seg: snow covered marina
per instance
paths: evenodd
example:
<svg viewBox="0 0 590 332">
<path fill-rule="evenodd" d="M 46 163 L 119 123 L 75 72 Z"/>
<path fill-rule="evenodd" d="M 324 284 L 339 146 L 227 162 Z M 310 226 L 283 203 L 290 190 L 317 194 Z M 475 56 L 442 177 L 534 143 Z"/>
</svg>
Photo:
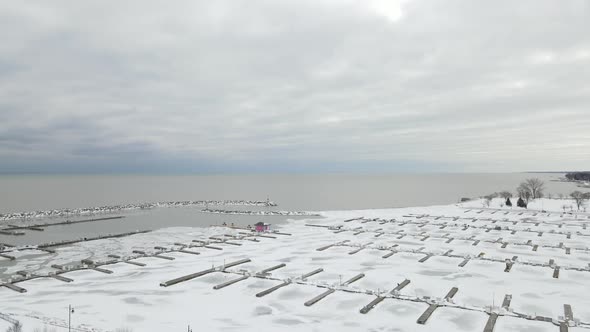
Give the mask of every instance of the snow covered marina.
<svg viewBox="0 0 590 332">
<path fill-rule="evenodd" d="M 46 326 L 66 331 L 68 304 L 77 309 L 71 320 L 76 331 L 113 331 L 123 327 L 138 331 L 185 331 L 189 325 L 195 330 L 249 330 L 329 331 L 334 330 L 437 331 L 583 331 L 590 328 L 590 249 L 589 216 L 584 213 L 563 213 L 560 201 L 542 200 L 529 205 L 530 210 L 483 207 L 479 200 L 459 205 L 373 210 L 319 212 L 324 219 L 294 220 L 274 228 L 280 233 L 258 233 L 239 227 L 167 228 L 130 236 L 90 241 L 52 248 L 53 252 L 7 247 L 3 254 L 14 256 L 14 260 L 0 257 L 0 268 L 5 269 L 0 284 L 13 286 L 0 287 L 0 330 L 6 329 L 10 320 L 20 320 L 27 331 Z"/>
</svg>

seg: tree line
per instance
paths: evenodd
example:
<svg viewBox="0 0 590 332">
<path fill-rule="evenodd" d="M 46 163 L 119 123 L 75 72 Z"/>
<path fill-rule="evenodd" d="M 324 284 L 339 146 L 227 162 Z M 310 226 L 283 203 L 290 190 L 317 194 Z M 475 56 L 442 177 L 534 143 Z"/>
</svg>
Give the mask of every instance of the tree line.
<svg viewBox="0 0 590 332">
<path fill-rule="evenodd" d="M 541 180 L 537 178 L 529 178 L 520 183 L 516 190 L 516 196 L 518 199 L 516 204 L 518 207 L 527 208 L 530 201 L 540 198 L 543 198 L 545 194 L 545 183 Z M 578 210 L 582 209 L 590 199 L 590 192 L 582 192 L 577 190 L 570 193 L 569 196 L 575 203 Z M 499 192 L 490 195 L 484 196 L 484 204 L 489 206 L 493 198 L 501 197 L 505 201 L 505 206 L 513 206 L 511 199 L 513 197 L 513 193 L 507 190 Z M 590 177 L 590 172 L 579 172 L 575 174 L 586 173 Z M 573 174 L 572 172 L 567 174 Z"/>
<path fill-rule="evenodd" d="M 569 180 L 574 181 L 590 181 L 590 172 L 571 172 L 566 174 L 565 173 L 565 177 Z"/>
</svg>

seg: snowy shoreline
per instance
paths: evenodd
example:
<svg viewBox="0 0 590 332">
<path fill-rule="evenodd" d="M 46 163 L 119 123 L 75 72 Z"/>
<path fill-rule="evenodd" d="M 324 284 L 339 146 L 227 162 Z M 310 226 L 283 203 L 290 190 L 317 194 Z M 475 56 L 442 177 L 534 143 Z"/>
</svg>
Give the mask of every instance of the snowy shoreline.
<svg viewBox="0 0 590 332">
<path fill-rule="evenodd" d="M 227 227 L 167 228 L 127 237 L 83 242 L 55 249 L 55 254 L 12 250 L 15 260 L 9 265 L 0 265 L 8 275 L 24 270 L 39 275 L 55 272 L 51 266 L 79 266 L 82 259 L 113 272 L 105 275 L 90 268 L 59 273 L 73 281 L 67 284 L 47 277 L 16 283 L 28 292 L 22 294 L 0 286 L 0 314 L 24 322 L 25 331 L 46 326 L 66 327 L 62 311 L 70 304 L 77 308 L 74 324 L 80 331 L 114 331 L 121 326 L 140 331 L 182 330 L 188 324 L 203 330 L 225 330 L 237 326 L 246 331 L 284 330 L 289 331 L 345 331 L 397 329 L 404 331 L 481 331 L 494 314 L 496 332 L 520 330 L 553 331 L 561 324 L 568 324 L 571 330 L 590 328 L 590 299 L 583 290 L 590 286 L 590 219 L 586 213 L 564 213 L 562 199 L 530 202 L 531 210 L 503 207 L 500 200 L 492 201 L 489 207 L 479 200 L 454 205 L 373 210 L 323 211 L 321 219 L 295 220 L 275 226 L 283 235 Z M 201 271 L 203 275 L 163 288 L 162 283 Z M 147 266 L 143 267 L 119 262 L 108 262 L 112 254 Z M 415 322 L 432 305 L 434 313 L 422 325 Z M 564 303 L 573 307 L 573 316 L 564 315 Z M 225 263 L 242 262 L 239 266 L 224 268 Z M 0 316 L 0 331 L 9 324 Z"/>
</svg>

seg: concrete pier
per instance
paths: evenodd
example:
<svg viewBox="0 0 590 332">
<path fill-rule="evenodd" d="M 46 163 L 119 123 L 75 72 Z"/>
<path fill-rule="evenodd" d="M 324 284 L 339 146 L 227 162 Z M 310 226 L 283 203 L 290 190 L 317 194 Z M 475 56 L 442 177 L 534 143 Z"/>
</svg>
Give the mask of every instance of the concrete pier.
<svg viewBox="0 0 590 332">
<path fill-rule="evenodd" d="M 365 274 L 361 273 L 357 275 L 346 281 L 341 285 L 345 286 L 351 284 L 359 280 L 365 276 Z"/>
<path fill-rule="evenodd" d="M 164 282 L 160 283 L 160 286 L 165 287 L 167 287 L 181 282 L 190 280 L 210 273 L 215 272 L 215 268 L 211 268 L 206 270 L 205 270 L 174 279 Z"/>
<path fill-rule="evenodd" d="M 316 249 L 316 251 L 323 251 L 330 248 L 334 246 L 336 244 L 328 244 L 330 245 L 323 246 L 319 248 Z"/>
<path fill-rule="evenodd" d="M 572 321 L 574 320 L 573 313 L 571 306 L 572 305 L 566 304 L 564 304 L 564 316 L 567 321 Z"/>
<path fill-rule="evenodd" d="M 450 298 L 451 300 L 458 291 L 458 288 L 456 287 L 454 287 L 446 294 L 445 299 L 447 302 Z"/>
<path fill-rule="evenodd" d="M 493 332 L 494 330 L 495 325 L 498 318 L 498 314 L 494 313 L 490 314 L 489 318 L 485 326 L 483 331 L 486 332 Z"/>
<path fill-rule="evenodd" d="M 268 235 L 260 234 L 256 234 L 257 237 L 261 237 L 266 238 L 276 239 L 278 237 Z"/>
<path fill-rule="evenodd" d="M 425 324 L 428 319 L 432 314 L 439 306 L 438 304 L 431 304 L 422 315 L 418 318 L 417 323 L 420 324 Z M 457 287 L 453 287 L 446 295 L 445 297 L 445 301 L 447 301 L 451 299 L 458 292 L 458 288 Z"/>
<path fill-rule="evenodd" d="M 257 273 L 258 274 L 265 274 L 270 272 L 281 268 L 286 266 L 286 264 L 284 263 L 268 268 L 264 269 Z"/>
<path fill-rule="evenodd" d="M 311 306 L 316 303 L 318 302 L 327 296 L 335 292 L 335 290 L 334 289 L 330 289 L 319 295 L 304 303 L 305 306 Z"/>
<path fill-rule="evenodd" d="M 134 261 L 126 260 L 128 261 L 123 261 L 121 262 L 126 263 L 132 265 L 138 266 L 142 267 L 147 265 L 144 263 L 142 263 Z"/>
<path fill-rule="evenodd" d="M 49 277 L 50 277 L 63 282 L 73 282 L 73 279 L 69 278 L 59 275 L 49 275 Z"/>
<path fill-rule="evenodd" d="M 182 249 L 177 252 L 188 254 L 199 255 L 201 254 L 198 252 Z"/>
<path fill-rule="evenodd" d="M 568 332 L 569 330 L 568 325 L 564 322 L 560 322 L 559 325 L 559 331 L 562 332 Z"/>
<path fill-rule="evenodd" d="M 214 289 L 218 290 L 231 285 L 238 282 L 248 279 L 248 276 L 243 276 L 238 278 L 213 286 L 213 290 Z"/>
<path fill-rule="evenodd" d="M 504 271 L 505 272 L 509 273 L 511 269 L 514 264 L 512 261 L 508 260 L 506 260 L 506 265 Z"/>
<path fill-rule="evenodd" d="M 168 260 L 175 260 L 175 258 L 173 257 L 167 256 L 156 254 L 157 255 L 153 255 L 152 257 L 157 258 Z"/>
<path fill-rule="evenodd" d="M 466 258 L 457 266 L 462 267 L 463 267 L 469 262 L 470 258 Z"/>
<path fill-rule="evenodd" d="M 348 253 L 350 255 L 356 254 L 357 253 L 364 249 L 364 247 L 359 247 L 361 248 L 358 248 Z"/>
<path fill-rule="evenodd" d="M 12 231 L 0 230 L 0 234 L 2 235 L 6 235 L 19 236 L 25 235 L 25 233 L 24 232 Z"/>
<path fill-rule="evenodd" d="M 0 254 L 0 258 L 1 257 L 11 260 L 15 260 L 16 258 L 13 256 L 8 255 L 4 254 Z"/>
<path fill-rule="evenodd" d="M 91 266 L 95 265 L 94 261 L 93 261 L 89 259 L 84 259 L 80 261 L 82 262 L 80 263 Z"/>
<path fill-rule="evenodd" d="M 191 274 L 160 283 L 160 286 L 164 287 L 168 287 L 176 284 L 182 282 L 186 281 L 217 271 L 216 267 L 208 269 L 202 271 Z M 218 268 L 222 269 L 226 269 L 237 265 L 246 263 L 252 261 L 249 259 L 243 259 L 237 261 L 226 264 Z"/>
<path fill-rule="evenodd" d="M 304 280 L 311 276 L 315 275 L 316 274 L 323 272 L 324 270 L 323 268 L 319 268 L 315 270 L 305 274 L 304 273 L 301 277 L 300 275 L 300 279 Z"/>
<path fill-rule="evenodd" d="M 512 295 L 510 294 L 506 294 L 503 300 L 502 307 L 503 308 L 507 309 L 511 306 L 510 305 L 512 299 Z"/>
<path fill-rule="evenodd" d="M 398 292 L 409 284 L 410 284 L 410 280 L 409 279 L 405 279 L 402 283 L 399 284 L 389 293 L 394 294 L 396 292 Z"/>
<path fill-rule="evenodd" d="M 81 223 L 110 220 L 119 219 L 125 218 L 123 216 L 115 216 L 111 217 L 97 218 L 78 220 L 68 220 L 60 222 L 39 224 L 27 225 L 20 226 L 14 225 L 9 225 L 9 227 L 4 229 L 7 230 L 30 229 L 39 231 L 43 231 L 43 228 L 46 227 L 66 225 Z"/>
<path fill-rule="evenodd" d="M 4 286 L 12 290 L 20 293 L 24 293 L 28 291 L 27 290 L 23 288 L 10 283 L 4 283 L 6 284 L 1 284 L 0 286 Z"/>
<path fill-rule="evenodd" d="M 68 245 L 77 243 L 82 242 L 98 240 L 111 238 L 115 238 L 124 237 L 137 234 L 141 234 L 146 233 L 151 231 L 149 230 L 140 231 L 130 232 L 115 234 L 104 235 L 93 237 L 86 237 L 81 239 L 75 240 L 68 240 L 43 244 L 36 246 L 41 250 L 48 247 L 54 247 Z"/>
<path fill-rule="evenodd" d="M 388 258 L 395 254 L 396 252 L 394 251 L 392 251 L 382 256 L 383 259 Z"/>
<path fill-rule="evenodd" d="M 362 308 L 360 309 L 360 313 L 365 314 L 369 312 L 371 310 L 378 304 L 384 300 L 386 298 L 383 296 L 378 296 L 368 304 Z M 394 289 L 390 291 L 390 294 L 395 294 L 400 290 L 410 283 L 410 280 L 406 279 L 401 283 L 397 285 Z"/>
<path fill-rule="evenodd" d="M 105 269 L 98 267 L 91 267 L 93 268 L 89 268 L 92 270 L 103 273 L 108 274 L 112 274 L 113 272 L 113 271 Z"/>
<path fill-rule="evenodd" d="M 361 308 L 359 312 L 362 314 L 366 314 L 378 304 L 384 300 L 385 298 L 381 296 L 378 296 L 368 304 Z"/>
<path fill-rule="evenodd" d="M 290 282 L 284 282 L 280 284 L 279 284 L 268 289 L 260 292 L 256 294 L 256 297 L 262 297 L 271 293 L 277 290 L 290 284 Z"/>
<path fill-rule="evenodd" d="M 220 242 L 220 244 L 225 244 L 237 246 L 243 246 L 241 245 L 243 244 L 234 242 L 226 241 L 222 241 L 224 242 Z"/>
<path fill-rule="evenodd" d="M 435 304 L 431 304 L 421 316 L 417 319 L 417 323 L 420 324 L 425 324 L 428 319 L 432 314 L 438 307 L 439 306 Z"/>
<path fill-rule="evenodd" d="M 433 256 L 429 254 L 430 255 L 427 255 L 419 260 L 418 262 L 422 263 L 429 259 L 429 258 Z"/>
</svg>

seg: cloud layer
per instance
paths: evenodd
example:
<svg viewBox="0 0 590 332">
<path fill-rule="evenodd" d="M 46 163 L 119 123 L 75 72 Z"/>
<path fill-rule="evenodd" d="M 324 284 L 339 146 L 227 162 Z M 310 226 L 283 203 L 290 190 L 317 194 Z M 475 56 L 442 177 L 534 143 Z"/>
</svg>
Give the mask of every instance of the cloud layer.
<svg viewBox="0 0 590 332">
<path fill-rule="evenodd" d="M 505 171 L 583 169 L 590 163 L 590 3 L 584 0 L 560 1 L 415 1 L 317 0 L 277 1 L 265 0 L 175 1 L 61 1 L 3 2 L 0 6 L 0 145 L 0 172 L 242 172 L 263 171 Z"/>
</svg>

